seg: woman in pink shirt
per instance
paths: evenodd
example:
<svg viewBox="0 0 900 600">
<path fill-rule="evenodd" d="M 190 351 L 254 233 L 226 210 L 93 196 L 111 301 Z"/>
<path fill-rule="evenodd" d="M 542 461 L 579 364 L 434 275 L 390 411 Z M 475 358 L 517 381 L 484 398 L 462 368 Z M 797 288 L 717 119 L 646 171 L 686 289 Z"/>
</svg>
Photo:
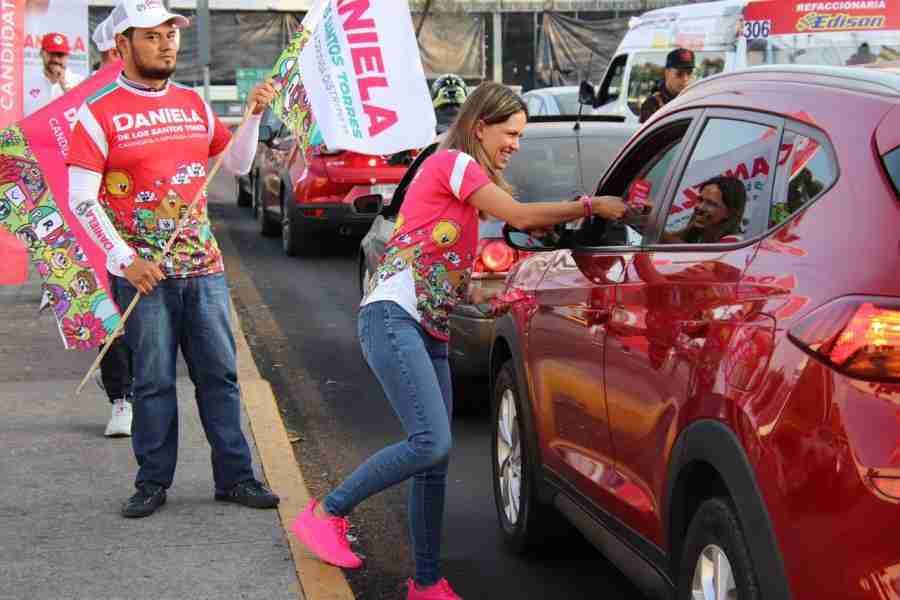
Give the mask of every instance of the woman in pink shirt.
<svg viewBox="0 0 900 600">
<path fill-rule="evenodd" d="M 322 560 L 341 567 L 356 568 L 363 562 L 349 547 L 346 515 L 364 499 L 413 477 L 409 500 L 409 519 L 415 555 L 416 576 L 408 582 L 408 599 L 459 599 L 440 574 L 440 545 L 448 460 L 451 444 L 452 389 L 448 359 L 449 315 L 467 286 L 477 246 L 479 214 L 491 215 L 521 230 L 544 228 L 593 214 L 612 220 L 624 216 L 627 207 L 616 197 L 582 198 L 580 202 L 565 203 L 549 202 L 521 203 L 515 200 L 502 174 L 516 150 L 527 121 L 527 109 L 520 97 L 503 85 L 483 82 L 469 97 L 438 151 L 424 162 L 409 187 L 393 235 L 361 306 L 358 325 L 362 351 L 408 435 L 406 440 L 378 451 L 320 503 L 313 500 L 294 522 L 293 531 Z"/>
</svg>

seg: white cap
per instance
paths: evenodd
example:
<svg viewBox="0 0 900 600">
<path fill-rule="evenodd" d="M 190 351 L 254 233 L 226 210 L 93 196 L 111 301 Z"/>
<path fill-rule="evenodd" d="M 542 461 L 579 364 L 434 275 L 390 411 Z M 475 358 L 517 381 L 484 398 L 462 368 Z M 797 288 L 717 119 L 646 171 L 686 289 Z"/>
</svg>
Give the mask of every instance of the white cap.
<svg viewBox="0 0 900 600">
<path fill-rule="evenodd" d="M 113 49 L 115 46 L 115 35 L 113 32 L 113 20 L 108 16 L 95 29 L 92 35 L 92 39 L 99 51 L 104 52 Z"/>
<path fill-rule="evenodd" d="M 108 17 L 112 24 L 112 30 L 113 36 L 133 27 L 138 28 L 153 28 L 174 19 L 177 26 L 183 28 L 190 25 L 190 21 L 186 17 L 168 11 L 161 0 L 119 0 Z"/>
</svg>

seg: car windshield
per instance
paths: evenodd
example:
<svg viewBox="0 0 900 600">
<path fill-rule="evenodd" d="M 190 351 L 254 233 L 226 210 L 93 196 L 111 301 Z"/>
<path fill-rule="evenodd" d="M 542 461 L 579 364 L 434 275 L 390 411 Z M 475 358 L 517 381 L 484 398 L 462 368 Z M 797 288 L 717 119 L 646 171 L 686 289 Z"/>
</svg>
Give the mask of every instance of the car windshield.
<svg viewBox="0 0 900 600">
<path fill-rule="evenodd" d="M 506 179 L 513 187 L 516 198 L 521 202 L 558 201 L 570 199 L 578 193 L 579 173 L 575 140 L 574 136 L 563 138 L 528 137 L 527 132 L 521 141 L 521 148 L 512 158 L 504 174 Z"/>
<path fill-rule="evenodd" d="M 652 51 L 635 55 L 628 84 L 628 104 L 635 115 L 639 114 L 640 107 L 649 95 L 654 93 L 664 76 L 667 55 L 667 51 Z M 693 80 L 698 80 L 714 75 L 723 71 L 725 66 L 725 52 L 719 51 L 699 51 L 695 53 L 696 67 L 693 73 Z"/>
<path fill-rule="evenodd" d="M 767 64 L 798 64 L 840 66 L 854 66 L 894 60 L 900 55 L 900 42 L 898 42 L 898 31 L 888 32 L 842 33 L 832 34 L 826 33 L 799 35 L 780 35 L 751 41 L 748 45 L 748 64 L 752 66 Z"/>
<path fill-rule="evenodd" d="M 527 130 L 520 143 L 520 149 L 512 158 L 509 165 L 504 172 L 504 177 L 513 188 L 515 197 L 521 202 L 558 201 L 570 200 L 580 194 L 577 148 L 574 136 L 562 138 L 528 137 Z M 480 237 L 500 237 L 503 223 L 495 218 L 480 222 Z M 582 149 L 593 140 L 598 143 L 604 139 L 599 137 L 594 138 L 586 137 L 582 142 Z"/>
<path fill-rule="evenodd" d="M 579 107 L 577 90 L 576 92 L 560 93 L 553 96 L 558 105 L 560 114 L 563 115 L 577 115 Z"/>
</svg>

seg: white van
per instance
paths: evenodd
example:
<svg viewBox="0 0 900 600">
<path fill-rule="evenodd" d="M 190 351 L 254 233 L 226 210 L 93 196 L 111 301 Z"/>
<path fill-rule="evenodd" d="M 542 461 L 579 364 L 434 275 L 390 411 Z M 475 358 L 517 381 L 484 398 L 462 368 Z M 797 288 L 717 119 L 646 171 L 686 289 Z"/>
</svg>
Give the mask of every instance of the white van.
<svg viewBox="0 0 900 600">
<path fill-rule="evenodd" d="M 598 88 L 595 103 L 598 113 L 623 117 L 628 122 L 637 122 L 641 104 L 654 90 L 663 76 L 666 54 L 677 46 L 695 50 L 696 60 L 695 78 L 702 78 L 724 71 L 764 64 L 791 64 L 856 65 L 900 59 L 900 0 L 839 0 L 817 1 L 795 0 L 723 0 L 654 10 L 632 19 L 627 32 L 610 63 Z"/>
</svg>

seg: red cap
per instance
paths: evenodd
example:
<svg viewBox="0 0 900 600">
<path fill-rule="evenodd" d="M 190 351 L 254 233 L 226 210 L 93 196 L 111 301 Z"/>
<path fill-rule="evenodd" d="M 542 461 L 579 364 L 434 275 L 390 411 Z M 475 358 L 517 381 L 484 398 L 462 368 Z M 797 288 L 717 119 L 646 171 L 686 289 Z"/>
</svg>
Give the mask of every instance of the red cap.
<svg viewBox="0 0 900 600">
<path fill-rule="evenodd" d="M 43 36 L 41 46 L 44 51 L 51 53 L 57 53 L 70 54 L 70 48 L 67 36 L 61 33 L 51 32 Z"/>
</svg>

